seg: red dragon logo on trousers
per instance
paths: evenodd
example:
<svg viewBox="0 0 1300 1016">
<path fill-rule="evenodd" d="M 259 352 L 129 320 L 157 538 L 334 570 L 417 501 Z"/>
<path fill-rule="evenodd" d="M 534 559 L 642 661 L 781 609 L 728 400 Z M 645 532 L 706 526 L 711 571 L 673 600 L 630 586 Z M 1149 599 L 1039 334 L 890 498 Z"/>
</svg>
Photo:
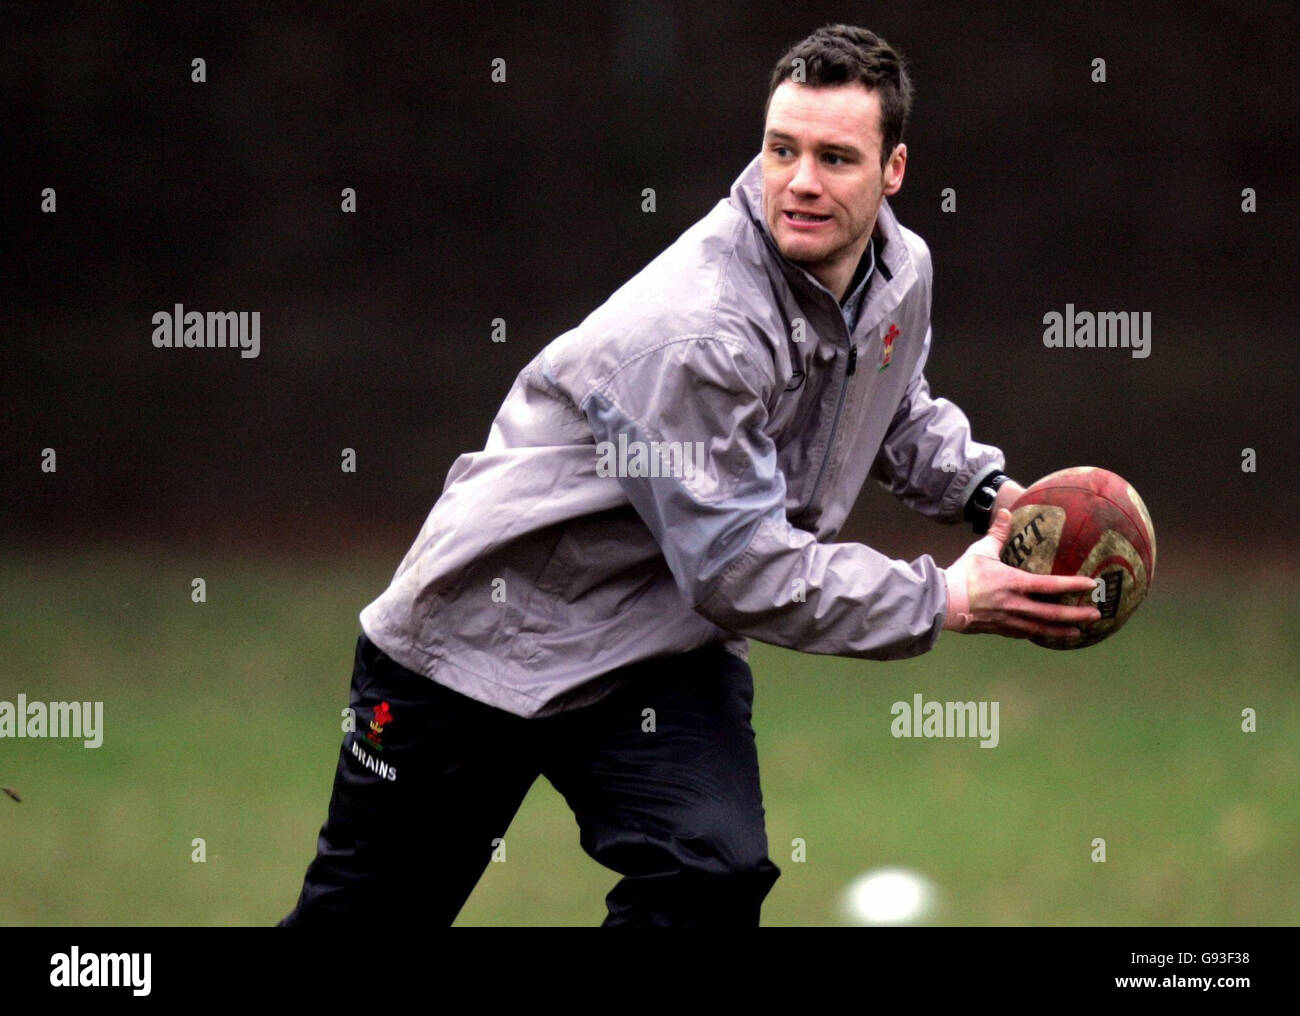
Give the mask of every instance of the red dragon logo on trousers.
<svg viewBox="0 0 1300 1016">
<path fill-rule="evenodd" d="M 368 743 L 377 750 L 382 751 L 383 747 L 380 739 L 385 726 L 392 722 L 393 717 L 388 701 L 382 701 L 374 710 L 372 719 L 369 725 L 369 731 L 366 736 Z"/>
</svg>

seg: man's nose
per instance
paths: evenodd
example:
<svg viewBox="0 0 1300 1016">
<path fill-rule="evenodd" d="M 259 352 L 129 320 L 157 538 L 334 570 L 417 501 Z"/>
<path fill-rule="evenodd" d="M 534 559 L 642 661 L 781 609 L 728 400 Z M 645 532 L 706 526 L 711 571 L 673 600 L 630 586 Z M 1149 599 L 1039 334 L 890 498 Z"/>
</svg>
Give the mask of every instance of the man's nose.
<svg viewBox="0 0 1300 1016">
<path fill-rule="evenodd" d="M 815 158 L 812 154 L 807 154 L 800 157 L 795 173 L 790 182 L 791 189 L 800 192 L 816 192 L 820 190 L 820 185 Z"/>
</svg>

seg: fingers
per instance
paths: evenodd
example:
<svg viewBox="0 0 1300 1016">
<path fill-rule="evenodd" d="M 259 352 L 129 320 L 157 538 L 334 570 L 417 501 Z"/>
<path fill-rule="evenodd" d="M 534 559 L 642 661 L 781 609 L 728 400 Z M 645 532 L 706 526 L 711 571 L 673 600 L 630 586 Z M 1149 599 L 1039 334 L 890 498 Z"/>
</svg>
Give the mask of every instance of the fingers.
<svg viewBox="0 0 1300 1016">
<path fill-rule="evenodd" d="M 1008 581 L 1007 585 L 1023 593 L 1059 596 L 1071 593 L 1090 592 L 1096 587 L 1097 581 L 1087 576 L 1069 576 L 1041 575 L 1023 571 L 1005 566 L 1015 573 L 1016 579 Z"/>
<path fill-rule="evenodd" d="M 999 606 L 1005 611 L 1041 621 L 1062 624 L 1087 624 L 1095 622 L 1100 619 L 1100 611 L 1093 605 L 1068 606 L 1056 603 L 1035 600 L 1010 592 Z"/>
<path fill-rule="evenodd" d="M 1023 571 L 997 561 L 978 559 L 971 562 L 973 580 L 972 593 L 972 605 L 980 604 L 992 608 L 1004 608 L 1007 596 L 1031 596 L 1058 599 L 1063 596 L 1088 592 L 1096 588 L 1096 580 L 1086 576 L 1068 576 L 1044 575 Z"/>
<path fill-rule="evenodd" d="M 1046 624 L 1033 621 L 1013 615 L 1008 615 L 1004 622 L 1018 634 L 1011 636 L 1020 638 L 1037 637 L 1075 641 L 1082 637 L 1082 631 L 1074 626 Z"/>
<path fill-rule="evenodd" d="M 1018 638 L 1038 637 L 1069 640 L 1081 637 L 1079 626 L 1085 626 L 1100 620 L 1101 613 L 1093 603 L 1065 604 L 1058 602 L 1062 594 L 1079 594 L 1096 588 L 1094 580 L 1086 576 L 1053 576 L 1032 574 L 991 561 L 975 564 L 970 599 L 972 623 L 963 630 L 995 633 Z"/>
<path fill-rule="evenodd" d="M 999 488 L 996 494 L 994 516 L 1003 508 L 1010 509 L 1027 489 L 1012 479 L 1007 479 Z"/>
<path fill-rule="evenodd" d="M 1028 638 L 1037 637 L 1075 641 L 1082 638 L 1082 631 L 1074 626 L 1043 623 L 1019 615 L 998 613 L 977 617 L 965 631 L 969 633 L 988 634 L 996 634 L 1012 638 Z"/>
<path fill-rule="evenodd" d="M 1012 516 L 1010 511 L 1004 508 L 997 511 L 993 520 L 989 527 L 986 537 L 992 537 L 996 542 L 999 553 L 1010 533 Z"/>
<path fill-rule="evenodd" d="M 998 559 L 1004 544 L 1010 535 L 1011 523 L 1011 515 L 1009 511 L 1003 510 L 998 512 L 996 517 L 985 534 L 968 548 L 964 556 L 972 556 L 985 558 Z"/>
</svg>

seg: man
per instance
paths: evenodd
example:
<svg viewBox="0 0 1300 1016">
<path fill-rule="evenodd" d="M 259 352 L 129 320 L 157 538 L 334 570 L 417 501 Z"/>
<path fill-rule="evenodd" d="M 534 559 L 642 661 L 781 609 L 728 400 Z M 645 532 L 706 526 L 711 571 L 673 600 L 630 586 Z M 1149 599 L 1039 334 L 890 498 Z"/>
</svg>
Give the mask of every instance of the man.
<svg viewBox="0 0 1300 1016">
<path fill-rule="evenodd" d="M 607 896 L 608 924 L 753 925 L 779 870 L 768 857 L 753 730 L 746 636 L 809 652 L 889 660 L 929 651 L 943 629 L 1008 635 L 1065 634 L 1097 612 L 1030 599 L 1092 588 L 1090 579 L 1026 575 L 996 560 L 1020 486 L 1005 478 L 1000 450 L 972 441 L 967 419 L 953 403 L 931 397 L 923 370 L 930 346 L 930 251 L 887 206 L 902 184 L 908 151 L 901 140 L 912 91 L 902 60 L 884 41 L 863 29 L 828 25 L 792 48 L 773 70 L 762 150 L 716 207 L 581 323 L 546 346 L 516 378 L 482 451 L 457 458 L 429 518 L 386 591 L 362 612 L 351 696 L 358 729 L 345 736 L 329 810 L 297 907 L 281 924 L 339 923 L 382 905 L 385 922 L 403 916 L 449 925 L 477 882 L 531 784 L 543 773 L 573 808 L 587 853 L 624 876 Z M 913 508 L 945 524 L 967 519 L 982 533 L 996 507 L 996 526 L 947 570 L 926 555 L 907 563 L 835 537 L 869 474 Z"/>
</svg>

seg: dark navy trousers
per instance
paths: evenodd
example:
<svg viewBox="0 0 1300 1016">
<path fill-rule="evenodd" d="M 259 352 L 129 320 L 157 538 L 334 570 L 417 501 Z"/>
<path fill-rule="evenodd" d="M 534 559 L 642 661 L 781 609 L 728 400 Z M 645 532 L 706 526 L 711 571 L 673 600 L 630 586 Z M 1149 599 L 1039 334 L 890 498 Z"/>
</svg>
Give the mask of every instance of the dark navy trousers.
<svg viewBox="0 0 1300 1016">
<path fill-rule="evenodd" d="M 322 926 L 352 923 L 381 906 L 387 923 L 399 917 L 444 926 L 452 923 L 484 871 L 531 785 L 543 774 L 564 797 L 578 821 L 581 845 L 591 857 L 623 876 L 608 894 L 605 926 L 757 926 L 762 902 L 781 872 L 768 856 L 754 732 L 751 725 L 752 675 L 747 663 L 718 646 L 635 664 L 618 672 L 627 682 L 597 703 L 540 718 L 525 719 L 466 697 L 396 663 L 362 633 L 358 640 L 350 696 L 357 730 L 345 734 L 328 811 L 297 905 L 279 926 Z"/>
</svg>

